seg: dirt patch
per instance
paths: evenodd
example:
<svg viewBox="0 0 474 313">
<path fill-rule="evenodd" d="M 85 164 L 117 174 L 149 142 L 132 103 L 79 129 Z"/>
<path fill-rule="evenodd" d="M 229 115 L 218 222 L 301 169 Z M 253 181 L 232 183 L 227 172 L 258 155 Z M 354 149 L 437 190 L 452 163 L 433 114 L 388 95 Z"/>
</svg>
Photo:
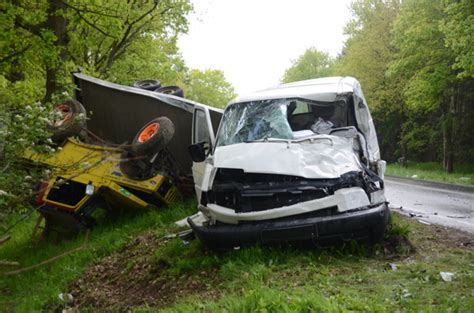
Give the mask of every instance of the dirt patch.
<svg viewBox="0 0 474 313">
<path fill-rule="evenodd" d="M 425 241 L 432 241 L 432 244 L 429 246 L 445 246 L 463 248 L 474 248 L 474 235 L 469 233 L 454 229 L 442 226 L 436 225 L 423 225 L 425 229 L 423 233 Z"/>
<path fill-rule="evenodd" d="M 156 308 L 160 308 L 175 302 L 181 298 L 192 295 L 196 295 L 208 299 L 218 298 L 219 294 L 217 275 L 217 269 L 195 273 L 191 272 L 175 277 L 161 274 L 166 270 L 166 266 L 161 267 L 160 263 L 156 261 L 155 252 L 166 242 L 151 232 L 139 237 L 116 253 L 103 259 L 97 264 L 89 268 L 83 276 L 71 286 L 70 290 L 74 299 L 73 307 L 79 310 L 87 307 L 99 312 L 125 312 L 131 308 L 147 304 Z"/>
<path fill-rule="evenodd" d="M 474 249 L 474 234 L 467 233 L 467 232 L 443 226 L 432 224 L 427 225 L 422 223 L 415 218 L 412 218 L 400 215 L 403 220 L 410 224 L 411 231 L 408 236 L 413 244 L 422 253 L 435 249 L 456 248 L 463 248 Z"/>
<path fill-rule="evenodd" d="M 392 210 L 392 214 L 399 216 L 403 223 L 410 225 L 409 227 L 413 230 L 409 237 L 417 247 L 420 245 L 422 249 L 429 249 L 435 247 L 468 248 L 474 248 L 474 234 L 453 228 L 430 223 L 427 224 L 419 220 L 417 216 L 411 216 L 405 212 L 398 209 Z"/>
</svg>

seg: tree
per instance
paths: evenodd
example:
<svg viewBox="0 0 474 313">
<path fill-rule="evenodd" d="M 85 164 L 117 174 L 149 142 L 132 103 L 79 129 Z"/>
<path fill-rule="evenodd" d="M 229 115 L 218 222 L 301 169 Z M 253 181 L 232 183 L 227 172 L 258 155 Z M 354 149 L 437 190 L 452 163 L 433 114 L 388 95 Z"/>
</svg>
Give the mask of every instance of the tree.
<svg viewBox="0 0 474 313">
<path fill-rule="evenodd" d="M 446 15 L 441 21 L 441 31 L 443 32 L 446 46 L 452 50 L 456 56 L 453 67 L 459 71 L 458 75 L 461 77 L 469 77 L 474 78 L 474 40 L 473 36 L 474 30 L 474 2 L 469 0 L 448 1 L 445 8 Z"/>
<path fill-rule="evenodd" d="M 308 49 L 300 56 L 295 60 L 293 60 L 291 67 L 286 70 L 283 76 L 282 81 L 286 83 L 296 81 L 311 79 L 315 78 L 331 76 L 333 74 L 333 70 L 334 60 L 327 53 L 320 51 L 313 47 Z"/>
<path fill-rule="evenodd" d="M 123 75 L 114 75 L 113 71 L 119 69 L 113 65 L 119 61 L 129 65 L 145 55 L 146 66 L 128 66 L 128 76 L 143 74 L 149 68 L 151 73 L 162 72 L 160 68 L 164 55 L 169 55 L 179 63 L 181 59 L 177 56 L 176 39 L 178 34 L 187 31 L 186 15 L 192 8 L 188 0 L 150 0 L 141 2 L 120 0 L 105 1 L 67 0 L 52 0 L 26 1 L 6 2 L 0 7 L 2 27 L 2 56 L 0 60 L 1 74 L 11 82 L 33 78 L 44 81 L 44 100 L 49 101 L 54 92 L 61 92 L 67 89 L 67 83 L 70 79 L 68 74 L 71 69 L 82 68 L 85 72 L 101 78 L 115 78 Z M 160 53 L 158 58 L 153 59 L 147 50 L 156 51 L 156 46 L 163 48 L 164 53 Z"/>
<path fill-rule="evenodd" d="M 394 26 L 394 42 L 399 50 L 394 61 L 391 66 L 390 70 L 393 75 L 404 76 L 407 80 L 404 90 L 404 98 L 409 108 L 414 112 L 424 112 L 436 117 L 442 131 L 442 147 L 443 165 L 447 172 L 453 172 L 454 158 L 459 145 L 459 138 L 460 130 L 464 128 L 461 116 L 466 100 L 466 95 L 464 91 L 470 83 L 459 78 L 459 72 L 456 65 L 457 55 L 452 49 L 446 48 L 446 39 L 441 29 L 442 22 L 448 18 L 444 2 L 440 0 L 435 1 L 427 0 L 420 1 L 408 0 L 404 3 L 401 13 Z"/>
<path fill-rule="evenodd" d="M 128 75 L 143 75 L 144 69 L 149 68 L 153 71 L 158 71 L 164 55 L 170 55 L 176 58 L 177 51 L 176 42 L 177 35 L 187 31 L 187 24 L 186 15 L 192 8 L 188 0 L 158 0 L 137 2 L 116 0 L 112 1 L 77 1 L 69 0 L 66 4 L 71 14 L 70 43 L 68 52 L 75 64 L 82 67 L 87 71 L 105 79 L 115 78 L 122 75 L 115 75 L 113 70 L 121 70 L 113 65 L 118 61 L 124 63 L 140 65 L 135 67 L 128 66 Z M 157 58 L 151 55 L 158 52 Z"/>
<path fill-rule="evenodd" d="M 400 152 L 394 143 L 399 142 L 401 135 L 401 125 L 405 119 L 404 104 L 400 90 L 403 83 L 402 77 L 387 77 L 386 72 L 397 48 L 392 43 L 392 27 L 400 9 L 400 4 L 398 0 L 356 0 L 350 6 L 354 18 L 345 26 L 345 33 L 348 37 L 343 48 L 342 55 L 336 60 L 335 73 L 342 76 L 353 76 L 360 81 L 371 110 L 378 132 L 379 140 L 384 158 L 395 160 L 401 153 L 404 157 L 406 153 L 403 147 Z"/>
<path fill-rule="evenodd" d="M 230 100 L 236 96 L 232 85 L 228 82 L 226 80 L 223 72 L 219 70 L 211 70 L 209 69 L 202 71 L 193 68 L 189 73 L 185 82 L 185 93 L 186 97 L 192 100 L 208 105 L 220 108 L 223 108 Z"/>
</svg>

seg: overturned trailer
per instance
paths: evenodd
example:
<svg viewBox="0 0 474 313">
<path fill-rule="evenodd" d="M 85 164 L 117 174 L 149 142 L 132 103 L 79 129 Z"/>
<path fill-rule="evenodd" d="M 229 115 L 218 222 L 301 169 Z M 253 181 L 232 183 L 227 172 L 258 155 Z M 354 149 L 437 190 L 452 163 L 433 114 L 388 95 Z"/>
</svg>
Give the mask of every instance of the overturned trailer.
<svg viewBox="0 0 474 313">
<path fill-rule="evenodd" d="M 190 151 L 194 160 L 193 173 L 201 213 L 189 218 L 188 222 L 198 237 L 210 248 L 221 249 L 257 244 L 268 244 L 286 242 L 321 242 L 347 240 L 364 240 L 377 241 L 383 236 L 389 219 L 389 212 L 384 195 L 384 181 L 385 161 L 381 160 L 375 129 L 367 103 L 357 80 L 350 77 L 331 77 L 286 84 L 237 98 L 226 107 L 217 135 L 214 137 L 212 121 L 203 117 L 203 122 L 194 125 L 195 136 Z"/>
<path fill-rule="evenodd" d="M 222 115 L 222 111 L 199 104 L 180 97 L 136 88 L 119 85 L 93 78 L 76 72 L 73 77 L 76 84 L 76 100 L 70 99 L 54 105 L 54 118 L 48 126 L 52 134 L 51 140 L 59 146 L 54 154 L 44 154 L 26 150 L 23 158 L 33 163 L 54 168 L 53 175 L 36 186 L 38 210 L 41 214 L 37 226 L 44 220 L 43 235 L 47 235 L 53 231 L 59 233 L 72 233 L 94 226 L 100 217 L 107 218 L 126 208 L 140 209 L 155 206 L 167 205 L 178 198 L 177 186 L 183 195 L 186 191 L 187 181 L 191 181 L 191 160 L 186 149 L 191 143 L 193 116 L 196 109 L 204 112 L 216 129 Z"/>
<path fill-rule="evenodd" d="M 76 99 L 82 103 L 88 114 L 87 129 L 101 138 L 111 143 L 120 144 L 125 142 L 134 137 L 137 130 L 154 118 L 161 116 L 166 116 L 172 121 L 175 127 L 173 139 L 167 147 L 175 159 L 182 175 L 191 175 L 192 161 L 187 151 L 187 147 L 192 143 L 192 128 L 195 111 L 203 112 L 208 118 L 212 131 L 216 132 L 222 116 L 222 110 L 191 101 L 183 98 L 137 88 L 116 84 L 95 78 L 79 73 L 72 74 L 76 85 Z"/>
</svg>

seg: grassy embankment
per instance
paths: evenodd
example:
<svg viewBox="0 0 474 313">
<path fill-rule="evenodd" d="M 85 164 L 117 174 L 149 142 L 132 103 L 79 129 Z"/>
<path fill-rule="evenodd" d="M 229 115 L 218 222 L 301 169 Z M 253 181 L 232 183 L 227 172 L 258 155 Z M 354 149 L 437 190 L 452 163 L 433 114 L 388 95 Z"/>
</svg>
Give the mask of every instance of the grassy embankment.
<svg viewBox="0 0 474 313">
<path fill-rule="evenodd" d="M 435 163 L 409 163 L 407 167 L 402 166 L 396 163 L 394 164 L 388 164 L 386 174 L 394 176 L 414 178 L 417 179 L 447 183 L 465 185 L 474 185 L 474 164 L 456 164 L 454 173 L 447 174 L 442 168 L 441 164 Z"/>
<path fill-rule="evenodd" d="M 423 225 L 415 221 L 396 215 L 390 235 L 381 245 L 371 248 L 350 244 L 344 247 L 319 249 L 253 248 L 217 254 L 204 250 L 198 241 L 186 243 L 178 239 L 167 241 L 161 239 L 163 235 L 176 230 L 172 222 L 195 211 L 193 202 L 175 205 L 167 209 L 145 212 L 139 216 L 124 218 L 113 224 L 98 227 L 92 234 L 87 249 L 26 273 L 0 278 L 0 311 L 16 311 L 21 312 L 44 309 L 48 311 L 64 307 L 57 294 L 69 291 L 74 297 L 74 305 L 88 312 L 114 312 L 130 310 L 136 312 L 152 312 L 162 309 L 169 312 L 212 311 L 243 312 L 304 312 L 317 311 L 328 312 L 361 311 L 449 311 L 474 312 L 474 253 L 472 237 L 455 231 L 448 231 L 440 227 Z M 58 244 L 42 243 L 32 244 L 29 238 L 33 220 L 14 230 L 12 241 L 0 247 L 0 258 L 20 261 L 25 267 L 81 245 L 84 237 Z M 440 277 L 440 272 L 454 272 L 453 282 L 445 282 Z M 407 235 L 416 250 L 403 240 Z"/>
<path fill-rule="evenodd" d="M 150 210 L 138 215 L 123 216 L 119 219 L 108 224 L 96 227 L 89 237 L 85 250 L 66 256 L 52 263 L 24 273 L 12 276 L 4 276 L 0 274 L 0 312 L 10 311 L 23 312 L 39 311 L 47 301 L 57 302 L 59 294 L 67 291 L 69 284 L 80 276 L 86 267 L 117 250 L 146 230 L 154 230 L 158 233 L 167 231 L 173 222 L 196 211 L 195 202 L 184 202 L 167 209 Z M 34 214 L 31 218 L 15 227 L 11 234 L 12 239 L 0 247 L 0 260 L 6 259 L 19 262 L 24 267 L 34 265 L 73 249 L 80 247 L 85 241 L 85 233 L 77 238 L 56 243 L 42 241 L 34 243 L 30 238 L 38 215 Z M 2 267 L 0 271 L 4 272 L 17 269 Z M 11 216 L 11 224 L 17 220 L 19 216 Z"/>
</svg>

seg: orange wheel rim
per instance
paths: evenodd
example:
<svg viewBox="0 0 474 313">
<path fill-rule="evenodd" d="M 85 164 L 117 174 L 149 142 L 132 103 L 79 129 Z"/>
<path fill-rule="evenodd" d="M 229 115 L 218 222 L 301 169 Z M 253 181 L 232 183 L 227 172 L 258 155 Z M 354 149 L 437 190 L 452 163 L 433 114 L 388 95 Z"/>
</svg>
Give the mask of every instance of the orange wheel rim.
<svg viewBox="0 0 474 313">
<path fill-rule="evenodd" d="M 153 123 L 149 125 L 142 130 L 138 137 L 138 142 L 143 143 L 147 141 L 151 138 L 158 132 L 160 128 L 160 124 L 158 123 Z"/>
<path fill-rule="evenodd" d="M 58 104 L 54 109 L 55 112 L 59 113 L 60 117 L 61 118 L 56 121 L 55 120 L 54 126 L 58 127 L 63 125 L 65 123 L 72 118 L 73 114 L 71 109 L 69 105 L 65 104 Z"/>
</svg>

